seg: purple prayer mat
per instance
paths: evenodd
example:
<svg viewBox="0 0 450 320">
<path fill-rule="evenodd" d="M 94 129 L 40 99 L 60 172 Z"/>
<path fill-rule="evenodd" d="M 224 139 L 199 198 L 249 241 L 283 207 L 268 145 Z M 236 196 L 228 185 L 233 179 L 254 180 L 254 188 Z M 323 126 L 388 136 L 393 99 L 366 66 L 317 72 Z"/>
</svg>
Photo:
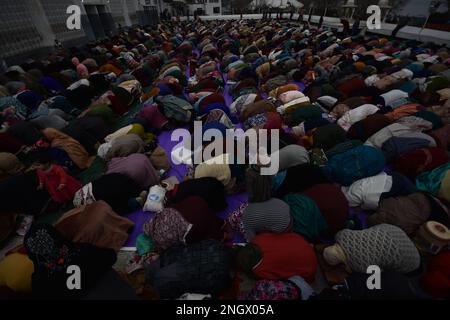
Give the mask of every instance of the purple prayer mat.
<svg viewBox="0 0 450 320">
<path fill-rule="evenodd" d="M 125 217 L 134 222 L 134 227 L 124 246 L 125 247 L 135 247 L 136 245 L 136 240 L 138 236 L 142 233 L 143 233 L 143 226 L 146 221 L 154 215 L 154 213 L 150 212 L 144 212 L 142 210 L 126 215 Z"/>
<path fill-rule="evenodd" d="M 174 146 L 180 142 L 178 141 L 171 141 L 171 135 L 174 130 L 162 132 L 158 138 L 159 145 L 164 148 L 171 164 L 171 168 L 167 174 L 167 177 L 176 176 L 179 181 L 183 181 L 188 169 L 186 165 L 174 165 L 171 158 L 171 152 Z M 155 214 L 152 212 L 146 212 L 140 210 L 127 215 L 125 217 L 134 222 L 135 225 L 133 230 L 124 246 L 125 247 L 135 247 L 137 238 L 143 231 L 143 224 Z M 227 208 L 216 214 L 223 219 L 227 219 L 233 211 L 239 209 L 240 205 L 248 202 L 248 194 L 244 192 L 240 194 L 227 196 L 226 199 L 228 204 Z M 233 101 L 232 97 L 229 95 L 230 85 L 226 84 L 224 88 L 224 95 L 227 106 L 229 106 Z M 240 234 L 235 234 L 234 243 L 241 243 L 246 242 L 244 236 Z M 350 210 L 350 213 L 356 214 L 364 224 L 365 218 L 364 213 L 360 213 Z M 290 83 L 295 83 L 299 86 L 301 91 L 303 91 L 305 87 L 303 83 L 295 82 Z M 186 76 L 189 77 L 189 68 L 186 68 Z M 227 74 L 223 75 L 225 84 L 227 80 Z M 238 123 L 237 127 L 243 128 L 242 124 Z M 267 94 L 262 94 L 263 98 L 267 98 Z M 365 224 L 364 227 L 368 227 Z"/>
<path fill-rule="evenodd" d="M 161 147 L 164 148 L 171 164 L 171 168 L 167 174 L 167 177 L 176 176 L 179 181 L 183 181 L 188 169 L 186 165 L 176 165 L 173 163 L 170 155 L 173 147 L 179 143 L 178 141 L 171 141 L 171 135 L 174 130 L 162 132 L 158 137 L 158 142 Z M 127 241 L 124 246 L 127 247 L 135 247 L 137 236 L 142 233 L 144 223 L 155 214 L 152 212 L 146 212 L 140 210 L 127 215 L 126 218 L 127 218 L 134 222 L 135 226 Z M 227 196 L 228 207 L 217 214 L 217 215 L 223 219 L 227 219 L 230 214 L 239 208 L 242 203 L 246 203 L 248 200 L 248 196 L 245 192 L 240 194 Z M 225 85 L 224 96 L 228 107 L 233 101 L 232 97 L 228 94 L 230 87 L 229 85 Z M 240 243 L 245 242 L 243 235 L 236 234 L 233 243 Z M 189 68 L 186 68 L 186 76 L 189 76 Z M 226 74 L 224 74 L 224 79 L 226 83 Z M 242 125 L 238 123 L 237 127 L 242 127 Z"/>
<path fill-rule="evenodd" d="M 186 165 L 174 165 L 171 158 L 171 152 L 174 146 L 178 144 L 178 141 L 171 141 L 172 131 L 165 131 L 159 135 L 158 139 L 159 145 L 165 149 L 168 157 L 171 164 L 171 168 L 166 177 L 176 176 L 179 181 L 183 181 L 188 169 Z M 140 210 L 125 216 L 136 224 L 127 241 L 124 246 L 127 247 L 134 247 L 135 245 L 137 236 L 143 232 L 143 224 L 155 214 L 152 212 L 145 212 Z M 228 207 L 224 210 L 218 213 L 219 217 L 226 219 L 234 210 L 238 209 L 241 204 L 247 202 L 247 193 L 242 193 L 240 194 L 227 196 Z M 242 236 L 237 234 L 233 242 L 237 243 L 244 242 Z"/>
<path fill-rule="evenodd" d="M 188 170 L 186 165 L 174 165 L 171 158 L 171 152 L 173 148 L 179 141 L 171 141 L 171 135 L 174 130 L 162 132 L 158 137 L 158 141 L 160 146 L 165 149 L 167 155 L 171 164 L 171 168 L 167 174 L 167 177 L 176 176 L 179 181 L 183 181 L 184 177 Z M 155 214 L 152 212 L 145 212 L 140 210 L 125 216 L 136 224 L 129 238 L 124 246 L 129 247 L 134 247 L 135 245 L 137 236 L 143 232 L 143 224 L 150 218 Z"/>
</svg>

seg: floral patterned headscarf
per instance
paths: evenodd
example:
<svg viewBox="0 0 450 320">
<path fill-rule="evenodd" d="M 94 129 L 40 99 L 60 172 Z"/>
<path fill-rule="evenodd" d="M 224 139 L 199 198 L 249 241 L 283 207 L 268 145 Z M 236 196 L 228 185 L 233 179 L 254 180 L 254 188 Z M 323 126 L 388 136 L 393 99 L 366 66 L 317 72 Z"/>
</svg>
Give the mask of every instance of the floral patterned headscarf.
<svg viewBox="0 0 450 320">
<path fill-rule="evenodd" d="M 165 208 L 144 224 L 144 233 L 152 238 L 160 249 L 164 250 L 177 244 L 185 243 L 185 239 L 192 226 L 189 222 L 184 219 L 180 212 L 172 208 Z"/>
</svg>

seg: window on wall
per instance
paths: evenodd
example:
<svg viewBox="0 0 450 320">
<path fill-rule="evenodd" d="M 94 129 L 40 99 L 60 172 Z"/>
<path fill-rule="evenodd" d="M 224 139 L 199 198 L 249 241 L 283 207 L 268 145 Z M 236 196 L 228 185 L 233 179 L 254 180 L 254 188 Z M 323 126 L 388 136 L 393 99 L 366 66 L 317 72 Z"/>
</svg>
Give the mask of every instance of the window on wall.
<svg viewBox="0 0 450 320">
<path fill-rule="evenodd" d="M 214 7 L 213 9 L 213 13 L 218 14 L 220 13 L 220 7 Z"/>
<path fill-rule="evenodd" d="M 209 0 L 209 3 L 217 3 L 220 1 L 218 0 Z M 214 7 L 214 9 L 215 9 L 215 8 Z"/>
</svg>

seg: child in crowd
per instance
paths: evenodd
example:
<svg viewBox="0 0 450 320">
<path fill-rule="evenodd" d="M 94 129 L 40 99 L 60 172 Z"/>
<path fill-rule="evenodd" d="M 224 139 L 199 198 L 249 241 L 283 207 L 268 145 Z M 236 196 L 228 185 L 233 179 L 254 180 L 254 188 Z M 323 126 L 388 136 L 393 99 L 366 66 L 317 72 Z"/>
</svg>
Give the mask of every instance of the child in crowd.
<svg viewBox="0 0 450 320">
<path fill-rule="evenodd" d="M 54 202 L 60 204 L 64 204 L 73 200 L 74 194 L 83 186 L 80 182 L 71 176 L 59 165 L 51 163 L 50 157 L 46 154 L 41 154 L 34 165 L 37 169 L 36 172 L 39 180 L 38 191 L 45 187 Z"/>
</svg>

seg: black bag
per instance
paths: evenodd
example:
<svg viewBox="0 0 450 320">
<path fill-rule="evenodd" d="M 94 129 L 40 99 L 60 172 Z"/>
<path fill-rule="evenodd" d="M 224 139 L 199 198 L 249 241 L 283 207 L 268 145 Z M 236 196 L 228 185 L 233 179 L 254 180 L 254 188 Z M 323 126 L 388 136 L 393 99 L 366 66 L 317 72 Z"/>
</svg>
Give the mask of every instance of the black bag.
<svg viewBox="0 0 450 320">
<path fill-rule="evenodd" d="M 179 297 L 185 293 L 193 293 L 217 295 L 224 290 L 228 288 L 231 283 L 230 269 L 232 264 L 232 254 L 231 249 L 226 247 L 218 241 L 210 239 L 187 246 L 182 245 L 169 248 L 160 255 L 159 259 L 147 266 L 146 275 L 146 282 L 159 292 L 160 298 L 165 299 L 174 299 Z"/>
<path fill-rule="evenodd" d="M 44 224 L 33 225 L 25 237 L 24 244 L 29 257 L 33 261 L 34 267 L 34 272 L 32 276 L 32 284 L 33 296 L 39 299 L 63 299 L 78 298 L 90 290 L 98 281 L 104 275 L 110 271 L 117 258 L 114 250 L 96 247 L 90 244 L 76 244 L 65 239 L 53 226 Z M 81 288 L 77 289 L 71 289 L 67 286 L 69 276 L 75 272 L 68 273 L 69 266 L 75 266 L 79 267 Z"/>
</svg>

